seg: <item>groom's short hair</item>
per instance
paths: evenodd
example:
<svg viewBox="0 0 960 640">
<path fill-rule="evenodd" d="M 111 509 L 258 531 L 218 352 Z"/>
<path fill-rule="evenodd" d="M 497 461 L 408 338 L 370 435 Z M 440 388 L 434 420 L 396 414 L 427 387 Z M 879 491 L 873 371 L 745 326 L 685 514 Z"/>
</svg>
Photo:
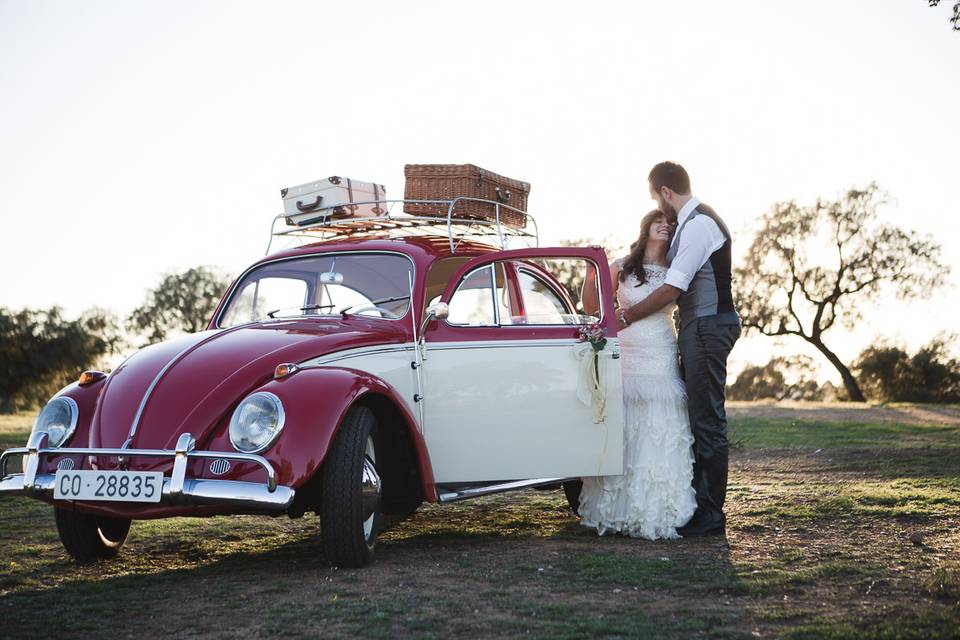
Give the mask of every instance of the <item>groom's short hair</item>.
<svg viewBox="0 0 960 640">
<path fill-rule="evenodd" d="M 680 164 L 668 161 L 656 164 L 651 170 L 648 176 L 648 179 L 654 190 L 658 192 L 664 185 L 679 195 L 690 195 L 692 191 L 689 176 L 687 172 Z"/>
</svg>

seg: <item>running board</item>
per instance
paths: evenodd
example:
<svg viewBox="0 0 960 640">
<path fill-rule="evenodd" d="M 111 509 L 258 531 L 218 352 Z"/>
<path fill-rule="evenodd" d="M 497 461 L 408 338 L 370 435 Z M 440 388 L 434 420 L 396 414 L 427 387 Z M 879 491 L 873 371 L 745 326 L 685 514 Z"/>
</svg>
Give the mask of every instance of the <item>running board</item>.
<svg viewBox="0 0 960 640">
<path fill-rule="evenodd" d="M 439 502 L 444 503 L 457 501 L 487 495 L 506 492 L 513 490 L 563 482 L 569 478 L 539 478 L 541 479 L 518 480 L 505 483 L 473 487 L 468 487 L 439 493 Z"/>
</svg>

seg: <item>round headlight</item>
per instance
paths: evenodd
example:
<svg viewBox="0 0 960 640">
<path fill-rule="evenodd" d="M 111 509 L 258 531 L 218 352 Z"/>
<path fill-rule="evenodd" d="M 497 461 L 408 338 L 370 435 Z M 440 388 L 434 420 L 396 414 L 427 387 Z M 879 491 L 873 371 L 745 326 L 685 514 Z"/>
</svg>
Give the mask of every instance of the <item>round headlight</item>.
<svg viewBox="0 0 960 640">
<path fill-rule="evenodd" d="M 281 400 L 270 392 L 256 392 L 247 397 L 238 405 L 231 418 L 229 426 L 229 434 L 231 442 L 238 451 L 246 453 L 258 453 L 269 447 L 274 441 L 283 427 L 285 415 Z"/>
<path fill-rule="evenodd" d="M 48 436 L 48 447 L 58 447 L 65 443 L 75 431 L 78 420 L 78 406 L 71 397 L 61 396 L 53 399 L 44 406 L 34 423 L 33 432 L 46 432 Z"/>
</svg>

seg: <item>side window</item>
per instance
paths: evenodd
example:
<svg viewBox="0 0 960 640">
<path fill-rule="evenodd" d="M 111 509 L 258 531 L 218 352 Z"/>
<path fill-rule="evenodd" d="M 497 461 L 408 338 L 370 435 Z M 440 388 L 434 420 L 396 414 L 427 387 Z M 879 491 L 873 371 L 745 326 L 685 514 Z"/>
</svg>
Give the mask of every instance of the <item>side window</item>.
<svg viewBox="0 0 960 640">
<path fill-rule="evenodd" d="M 301 308 L 307 304 L 307 283 L 301 279 L 279 277 L 251 281 L 243 288 L 229 312 L 222 320 L 222 326 L 231 326 L 262 319 L 270 312 L 277 311 L 274 315 L 278 318 L 286 316 L 297 316 L 302 314 Z"/>
<path fill-rule="evenodd" d="M 491 265 L 480 268 L 465 276 L 450 300 L 448 324 L 478 326 L 493 326 L 496 321 L 494 311 L 492 289 Z"/>
<path fill-rule="evenodd" d="M 595 289 L 597 268 L 590 260 L 575 258 L 538 258 L 527 261 L 498 262 L 475 269 L 462 279 L 450 300 L 448 324 L 464 326 L 547 325 L 579 325 L 594 322 L 598 318 L 583 314 L 582 294 L 588 279 L 592 278 Z"/>
<path fill-rule="evenodd" d="M 564 315 L 570 312 L 560 297 L 543 280 L 521 267 L 518 271 L 518 278 L 527 324 L 565 324 Z"/>
<path fill-rule="evenodd" d="M 598 321 L 597 317 L 585 314 L 583 300 L 584 289 L 597 290 L 597 267 L 592 261 L 582 258 L 548 257 L 516 262 L 519 286 L 521 293 L 526 325 L 580 325 Z"/>
<path fill-rule="evenodd" d="M 447 322 L 451 324 L 473 326 L 489 326 L 511 324 L 514 319 L 504 263 L 484 266 L 468 274 L 461 282 L 450 301 L 450 312 Z"/>
</svg>

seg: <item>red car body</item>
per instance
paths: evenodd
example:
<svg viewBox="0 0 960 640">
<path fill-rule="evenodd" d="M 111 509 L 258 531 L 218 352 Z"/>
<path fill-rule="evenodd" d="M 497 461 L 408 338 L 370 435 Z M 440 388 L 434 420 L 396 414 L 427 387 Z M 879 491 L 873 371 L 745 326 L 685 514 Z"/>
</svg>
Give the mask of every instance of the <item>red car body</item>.
<svg viewBox="0 0 960 640">
<path fill-rule="evenodd" d="M 430 454 L 416 418 L 396 387 L 367 372 L 347 367 L 306 368 L 291 376 L 276 378 L 277 365 L 303 362 L 346 349 L 414 343 L 425 314 L 425 280 L 435 260 L 452 255 L 448 238 L 426 236 L 406 238 L 363 238 L 317 243 L 277 253 L 255 263 L 245 273 L 268 264 L 319 254 L 362 251 L 401 254 L 413 262 L 413 298 L 402 321 L 386 322 L 379 318 L 356 315 L 279 318 L 220 329 L 217 323 L 244 274 L 226 292 L 206 331 L 154 345 L 136 352 L 105 378 L 83 385 L 75 383 L 59 394 L 75 400 L 80 418 L 66 450 L 46 449 L 33 457 L 32 479 L 25 482 L 22 474 L 2 478 L 1 490 L 31 494 L 60 508 L 107 518 L 138 519 L 254 512 L 302 514 L 315 501 L 316 479 L 350 408 L 361 404 L 398 429 L 383 446 L 387 451 L 403 451 L 397 463 L 382 463 L 384 511 L 408 512 L 422 501 L 439 500 Z M 161 503 L 54 501 L 51 482 L 59 469 L 161 471 L 168 480 L 175 474 L 176 456 L 139 456 L 138 450 L 173 452 L 187 432 L 193 437 L 189 450 L 210 453 L 205 457 L 184 456 L 180 491 L 172 487 Z M 256 391 L 268 391 L 283 401 L 287 425 L 274 444 L 259 455 L 276 473 L 272 482 L 262 462 L 239 459 L 228 435 L 228 424 L 239 402 Z M 463 341 L 568 339 L 576 337 L 577 326 L 532 326 L 504 335 L 497 327 L 465 329 L 434 320 L 430 339 Z M 447 283 L 441 300 L 448 301 L 464 275 L 493 260 L 519 261 L 544 255 L 542 250 L 526 249 L 503 251 L 482 243 L 462 241 L 455 254 L 468 259 Z M 276 486 L 284 497 L 271 504 L 213 499 L 220 494 L 203 494 L 202 481 L 239 483 L 251 487 Z M 603 250 L 593 247 L 556 250 L 565 257 L 586 259 L 599 267 L 601 281 L 609 282 Z M 603 296 L 602 322 L 610 337 L 617 335 L 611 296 Z M 216 475 L 209 461 L 219 454 L 231 462 L 226 472 Z M 523 314 L 523 300 L 512 277 L 508 294 Z M 32 441 L 30 446 L 4 454 L 36 454 L 45 440 Z M 572 307 L 569 297 L 558 283 L 555 290 Z M 121 448 L 130 455 L 116 455 Z"/>
</svg>

